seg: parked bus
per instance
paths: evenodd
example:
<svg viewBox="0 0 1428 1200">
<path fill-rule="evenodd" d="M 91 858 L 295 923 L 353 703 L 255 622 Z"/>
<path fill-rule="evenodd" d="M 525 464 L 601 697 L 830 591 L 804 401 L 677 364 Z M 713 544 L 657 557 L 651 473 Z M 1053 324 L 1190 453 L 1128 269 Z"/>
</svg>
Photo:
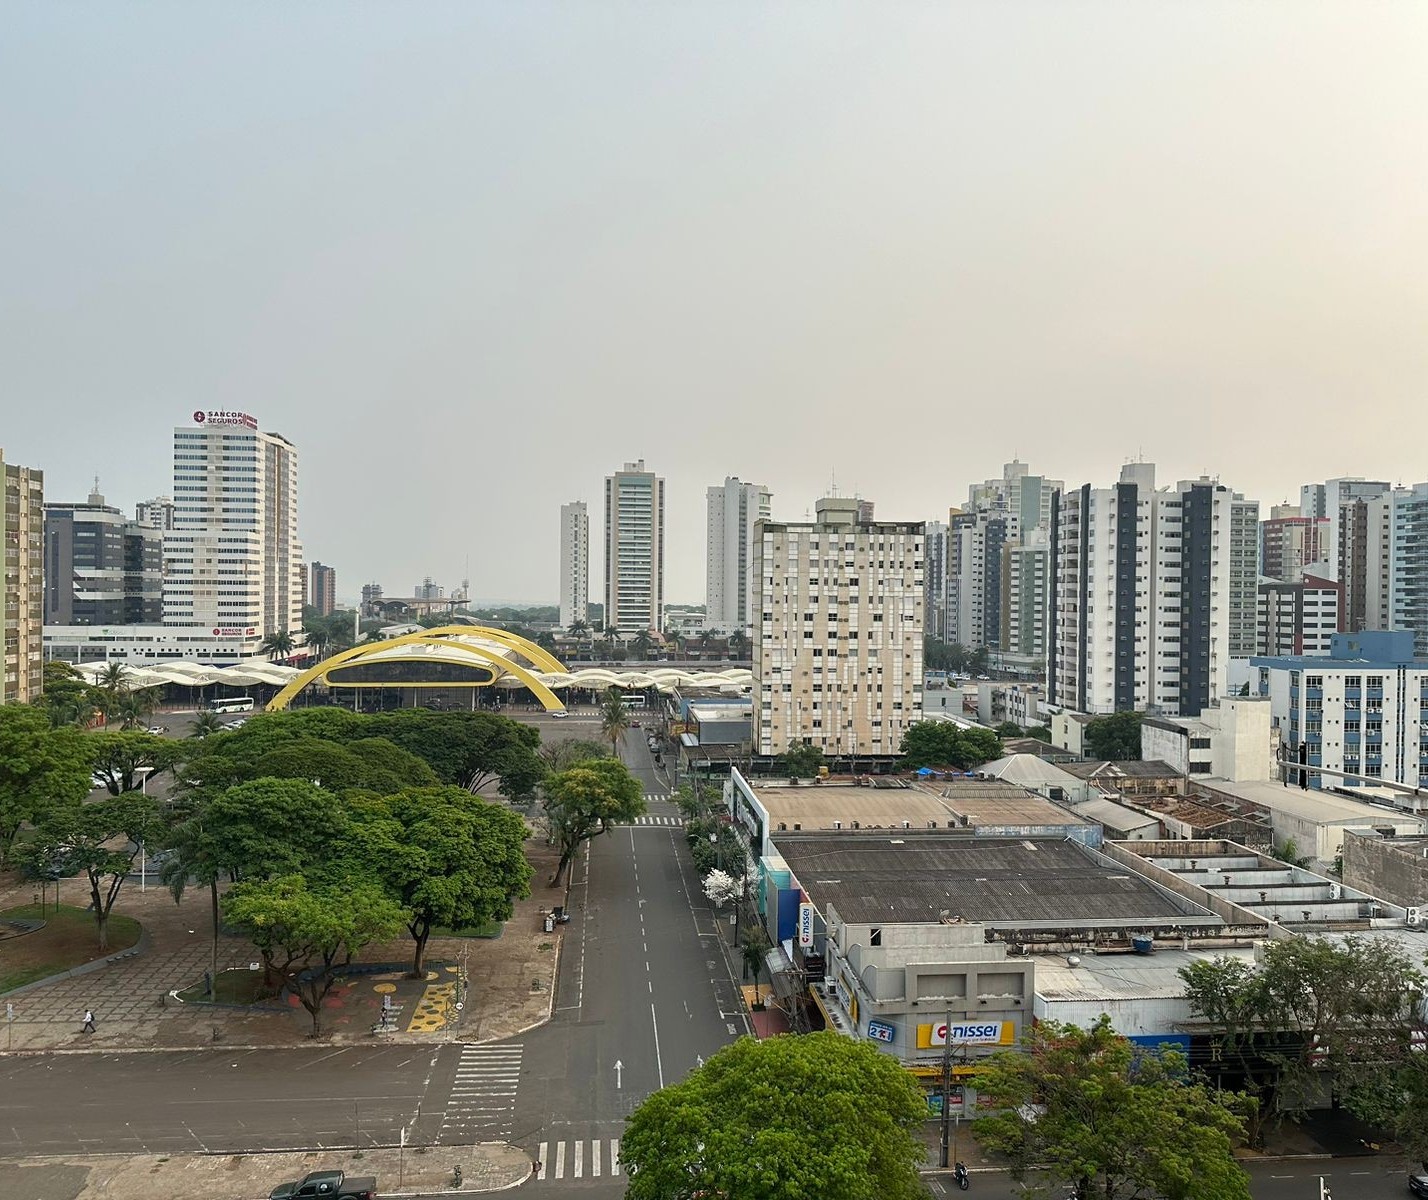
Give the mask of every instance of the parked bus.
<svg viewBox="0 0 1428 1200">
<path fill-rule="evenodd" d="M 248 695 L 241 697 L 233 697 L 214 700 L 208 706 L 210 711 L 221 714 L 253 712 L 254 708 L 254 699 Z"/>
</svg>

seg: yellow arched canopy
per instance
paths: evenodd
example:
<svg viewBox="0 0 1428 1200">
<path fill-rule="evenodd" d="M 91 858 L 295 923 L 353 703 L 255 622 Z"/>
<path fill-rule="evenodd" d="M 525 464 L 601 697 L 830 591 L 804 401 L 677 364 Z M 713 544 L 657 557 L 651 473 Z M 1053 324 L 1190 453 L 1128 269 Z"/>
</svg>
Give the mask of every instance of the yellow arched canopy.
<svg viewBox="0 0 1428 1200">
<path fill-rule="evenodd" d="M 563 709 L 563 704 L 531 668 L 502 652 L 509 650 L 545 672 L 564 674 L 567 667 L 538 644 L 506 630 L 467 625 L 452 625 L 423 630 L 376 643 L 364 643 L 341 652 L 308 669 L 288 683 L 267 706 L 267 711 L 282 711 L 306 686 L 319 679 L 325 679 L 334 668 L 361 659 L 375 657 L 401 660 L 391 652 L 403 646 L 436 646 L 468 656 L 495 669 L 492 684 L 506 674 L 518 679 L 549 710 Z M 433 683 L 434 688 L 453 685 Z"/>
</svg>

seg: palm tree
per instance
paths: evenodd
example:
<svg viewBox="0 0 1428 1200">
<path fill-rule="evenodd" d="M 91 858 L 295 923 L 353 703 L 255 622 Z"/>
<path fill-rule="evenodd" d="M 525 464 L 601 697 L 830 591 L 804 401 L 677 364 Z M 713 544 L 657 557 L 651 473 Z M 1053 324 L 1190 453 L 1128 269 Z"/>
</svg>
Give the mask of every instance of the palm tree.
<svg viewBox="0 0 1428 1200">
<path fill-rule="evenodd" d="M 127 730 L 148 724 L 154 710 L 156 700 L 153 688 L 126 689 L 118 695 L 114 713 L 122 718 L 122 727 Z"/>
<path fill-rule="evenodd" d="M 316 659 L 322 659 L 325 648 L 329 645 L 331 638 L 329 631 L 315 622 L 304 626 L 306 644 Z"/>
<path fill-rule="evenodd" d="M 294 648 L 294 642 L 291 634 L 284 630 L 279 630 L 266 635 L 259 647 L 261 651 L 267 653 L 270 659 L 275 662 L 279 659 L 288 657 Z"/>
<path fill-rule="evenodd" d="M 585 619 L 578 618 L 568 626 L 568 633 L 578 641 L 587 635 L 590 629 L 589 623 Z"/>
<path fill-rule="evenodd" d="M 601 729 L 604 736 L 610 740 L 615 757 L 619 758 L 619 740 L 630 727 L 630 715 L 619 690 L 612 686 L 607 690 L 601 708 Z"/>
<path fill-rule="evenodd" d="M 653 643 L 649 630 L 641 630 L 633 640 L 631 648 L 636 658 L 642 660 L 646 659 Z"/>
<path fill-rule="evenodd" d="M 746 976 L 751 971 L 754 977 L 755 989 L 755 1006 L 761 1006 L 760 979 L 766 965 L 766 955 L 772 945 L 765 931 L 756 925 L 747 932 L 745 942 L 742 948 L 742 957 Z"/>
<path fill-rule="evenodd" d="M 121 696 L 129 689 L 126 680 L 127 669 L 123 663 L 116 661 L 111 661 L 106 663 L 95 682 L 99 700 L 99 706 L 104 716 L 106 726 L 111 715 L 118 709 Z"/>
<path fill-rule="evenodd" d="M 207 737 L 224 729 L 225 723 L 222 715 L 211 710 L 202 710 L 196 716 L 190 728 L 189 737 L 200 739 Z"/>
<path fill-rule="evenodd" d="M 749 639 L 746 633 L 741 629 L 737 629 L 729 636 L 728 643 L 730 651 L 741 659 L 748 650 Z"/>
</svg>

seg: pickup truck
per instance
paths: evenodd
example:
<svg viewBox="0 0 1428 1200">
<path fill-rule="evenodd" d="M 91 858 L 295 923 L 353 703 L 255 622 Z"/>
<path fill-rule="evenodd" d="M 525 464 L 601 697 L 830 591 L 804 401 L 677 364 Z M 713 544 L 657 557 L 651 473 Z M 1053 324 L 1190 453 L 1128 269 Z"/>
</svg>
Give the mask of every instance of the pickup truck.
<svg viewBox="0 0 1428 1200">
<path fill-rule="evenodd" d="M 313 1171 L 300 1180 L 281 1184 L 270 1192 L 269 1200 L 312 1200 L 316 1198 L 330 1198 L 334 1200 L 376 1200 L 376 1177 L 346 1177 L 341 1170 Z"/>
</svg>

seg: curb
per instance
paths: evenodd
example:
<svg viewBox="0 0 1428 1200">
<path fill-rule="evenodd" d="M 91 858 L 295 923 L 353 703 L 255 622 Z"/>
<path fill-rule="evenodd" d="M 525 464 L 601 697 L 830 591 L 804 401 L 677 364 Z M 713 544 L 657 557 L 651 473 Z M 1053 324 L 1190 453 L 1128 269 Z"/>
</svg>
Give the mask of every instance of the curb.
<svg viewBox="0 0 1428 1200">
<path fill-rule="evenodd" d="M 146 953 L 150 946 L 150 937 L 147 927 L 141 924 L 139 938 L 132 947 L 96 959 L 65 971 L 30 982 L 0 994 L 2 998 L 9 999 L 60 981 L 85 975 Z"/>
</svg>

